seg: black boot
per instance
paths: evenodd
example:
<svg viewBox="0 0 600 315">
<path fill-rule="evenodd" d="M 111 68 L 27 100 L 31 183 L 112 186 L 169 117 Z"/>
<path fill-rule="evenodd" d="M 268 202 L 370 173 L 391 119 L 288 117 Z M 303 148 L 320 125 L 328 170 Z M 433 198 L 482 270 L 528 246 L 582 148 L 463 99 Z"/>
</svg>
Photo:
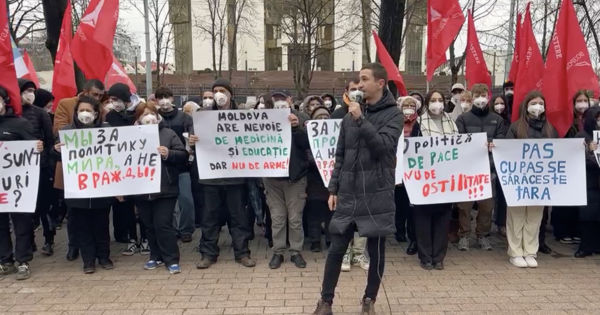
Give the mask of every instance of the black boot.
<svg viewBox="0 0 600 315">
<path fill-rule="evenodd" d="M 406 250 L 406 254 L 409 255 L 415 255 L 417 252 L 418 251 L 416 242 L 411 240 Z"/>
<path fill-rule="evenodd" d="M 70 247 L 69 248 L 66 257 L 66 258 L 68 261 L 72 261 L 76 260 L 79 256 L 79 252 L 78 248 Z"/>
</svg>

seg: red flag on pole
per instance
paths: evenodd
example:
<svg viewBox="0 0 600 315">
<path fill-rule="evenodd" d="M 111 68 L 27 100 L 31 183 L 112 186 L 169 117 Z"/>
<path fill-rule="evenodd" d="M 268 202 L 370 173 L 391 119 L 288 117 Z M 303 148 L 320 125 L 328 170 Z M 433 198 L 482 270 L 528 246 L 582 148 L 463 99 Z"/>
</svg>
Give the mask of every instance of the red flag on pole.
<svg viewBox="0 0 600 315">
<path fill-rule="evenodd" d="M 435 70 L 446 61 L 446 51 L 459 32 L 461 27 L 465 20 L 465 18 L 458 0 L 428 0 L 427 15 L 427 46 L 426 55 L 427 81 L 431 81 Z"/>
<path fill-rule="evenodd" d="M 0 85 L 7 90 L 10 100 L 10 105 L 13 109 L 16 115 L 21 115 L 21 103 L 20 90 L 17 81 L 16 71 L 14 66 L 13 49 L 11 43 L 11 38 L 9 28 L 8 20 L 7 1 L 0 1 L 0 74 Z"/>
<path fill-rule="evenodd" d="M 71 50 L 73 58 L 88 80 L 93 79 L 103 80 L 112 64 L 113 42 L 118 16 L 118 0 L 91 0 L 81 21 L 78 29 L 71 45 Z"/>
<path fill-rule="evenodd" d="M 113 62 L 106 76 L 105 81 L 105 85 L 107 88 L 117 83 L 122 83 L 128 85 L 132 94 L 138 93 L 135 85 L 126 73 L 120 62 L 113 56 Z"/>
<path fill-rule="evenodd" d="M 508 77 L 507 76 L 508 81 L 515 82 L 516 78 L 517 69 L 519 61 L 519 46 L 521 26 L 521 19 L 522 15 L 518 12 L 517 16 L 515 36 L 515 41 L 513 57 Z"/>
<path fill-rule="evenodd" d="M 531 17 L 529 9 L 531 3 L 528 3 L 522 26 L 521 41 L 519 45 L 519 63 L 516 77 L 514 98 L 511 121 L 515 122 L 519 116 L 520 103 L 524 100 L 526 94 L 533 90 L 537 90 L 541 91 L 542 87 L 542 82 L 544 71 L 544 62 L 537 43 L 533 33 Z"/>
<path fill-rule="evenodd" d="M 478 83 L 482 83 L 487 85 L 490 92 L 490 98 L 491 96 L 491 77 L 488 71 L 474 25 L 473 17 L 469 9 L 468 18 L 468 30 L 465 66 L 465 77 L 467 81 L 467 89 L 470 90 L 473 85 Z"/>
<path fill-rule="evenodd" d="M 24 48 L 23 50 L 23 60 L 27 68 L 28 72 L 22 77 L 31 81 L 36 85 L 36 88 L 39 88 L 40 86 L 36 71 L 32 62 L 26 50 Z"/>
<path fill-rule="evenodd" d="M 68 0 L 65 12 L 63 17 L 59 42 L 54 65 L 52 92 L 55 98 L 52 110 L 54 111 L 61 99 L 72 97 L 77 94 L 77 89 L 74 68 L 73 59 L 70 48 L 72 36 L 72 24 L 71 1 Z"/>
<path fill-rule="evenodd" d="M 568 0 L 563 0 L 556 23 L 555 32 L 549 45 L 544 76 L 543 92 L 546 99 L 546 113 L 549 120 L 557 130 L 560 136 L 564 137 L 574 120 L 572 97 L 580 89 L 592 90 L 596 96 L 600 92 L 598 79 L 591 65 L 589 54 L 572 2 Z"/>
<path fill-rule="evenodd" d="M 372 32 L 376 46 L 377 56 L 379 60 L 386 70 L 388 75 L 388 80 L 394 82 L 398 90 L 400 96 L 404 96 L 408 95 L 403 79 L 400 73 L 398 68 L 389 54 L 389 53 L 379 37 L 374 30 Z"/>
</svg>

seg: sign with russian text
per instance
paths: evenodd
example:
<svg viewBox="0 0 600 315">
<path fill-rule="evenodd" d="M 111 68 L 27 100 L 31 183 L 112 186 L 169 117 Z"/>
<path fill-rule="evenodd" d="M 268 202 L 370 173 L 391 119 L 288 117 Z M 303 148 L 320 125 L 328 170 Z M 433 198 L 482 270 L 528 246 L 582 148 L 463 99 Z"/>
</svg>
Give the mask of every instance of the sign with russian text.
<svg viewBox="0 0 600 315">
<path fill-rule="evenodd" d="M 593 142 L 597 144 L 600 144 L 600 130 L 595 130 L 593 136 Z M 598 163 L 600 166 L 600 145 L 594 152 L 594 156 L 595 156 Z"/>
<path fill-rule="evenodd" d="M 487 136 L 484 132 L 474 134 L 457 134 L 433 137 L 409 137 L 404 140 L 404 181 L 411 203 L 416 205 L 450 203 L 488 199 L 492 197 L 492 191 L 487 141 Z"/>
<path fill-rule="evenodd" d="M 508 206 L 579 206 L 587 204 L 586 189 L 585 158 L 585 147 L 582 139 L 519 139 L 507 140 L 494 140 L 493 156 L 496 169 Z"/>
<path fill-rule="evenodd" d="M 308 121 L 306 127 L 312 154 L 315 162 L 325 186 L 328 187 L 335 165 L 335 155 L 337 147 L 338 138 L 341 126 L 342 119 L 333 119 L 329 120 L 314 120 Z"/>
<path fill-rule="evenodd" d="M 61 152 L 65 193 L 65 198 L 69 199 L 120 196 L 159 193 L 161 181 L 161 158 L 158 152 L 159 142 L 158 125 L 140 125 L 138 126 L 76 129 L 59 131 L 59 135 L 62 145 Z"/>
<path fill-rule="evenodd" d="M 37 141 L 9 141 L 0 143 L 0 213 L 16 212 L 19 213 L 35 213 L 38 192 L 40 171 L 40 155 L 36 149 L 36 145 Z"/>
<path fill-rule="evenodd" d="M 241 110 L 203 111 L 195 112 L 193 116 L 194 122 L 194 130 L 199 139 L 195 145 L 196 151 L 196 158 L 200 179 L 252 177 L 287 177 L 289 169 L 289 160 L 291 149 L 291 125 L 288 118 L 290 114 L 290 109 L 273 109 L 271 110 Z"/>
</svg>

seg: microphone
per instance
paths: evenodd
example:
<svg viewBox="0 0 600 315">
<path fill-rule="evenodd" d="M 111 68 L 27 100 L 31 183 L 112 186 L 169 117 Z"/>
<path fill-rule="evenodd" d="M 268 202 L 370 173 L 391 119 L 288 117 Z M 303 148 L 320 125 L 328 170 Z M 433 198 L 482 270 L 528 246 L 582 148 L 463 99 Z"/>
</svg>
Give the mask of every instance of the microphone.
<svg viewBox="0 0 600 315">
<path fill-rule="evenodd" d="M 350 101 L 360 103 L 358 104 L 362 104 L 364 97 L 364 96 L 362 91 L 355 91 L 351 93 L 350 92 L 349 97 Z"/>
</svg>

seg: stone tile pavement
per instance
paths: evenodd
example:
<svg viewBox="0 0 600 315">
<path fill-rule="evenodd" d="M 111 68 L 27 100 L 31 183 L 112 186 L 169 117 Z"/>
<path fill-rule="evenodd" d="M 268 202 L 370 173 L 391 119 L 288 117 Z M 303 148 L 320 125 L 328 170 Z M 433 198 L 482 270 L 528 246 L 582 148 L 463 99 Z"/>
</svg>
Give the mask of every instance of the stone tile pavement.
<svg viewBox="0 0 600 315">
<path fill-rule="evenodd" d="M 58 232 L 55 257 L 45 257 L 37 252 L 31 265 L 32 278 L 18 283 L 12 275 L 0 279 L 0 313 L 15 314 L 305 314 L 313 312 L 318 297 L 326 253 L 305 253 L 307 269 L 296 269 L 287 257 L 281 269 L 273 271 L 267 267 L 271 255 L 265 240 L 260 237 L 251 242 L 253 256 L 257 261 L 257 267 L 249 269 L 235 263 L 226 230 L 222 234 L 220 244 L 223 251 L 217 264 L 204 271 L 195 269 L 195 262 L 198 258 L 195 248 L 199 235 L 195 235 L 193 243 L 181 244 L 183 273 L 171 276 L 164 268 L 146 272 L 142 267 L 146 257 L 138 255 L 126 257 L 118 253 L 125 245 L 113 243 L 112 252 L 115 270 L 99 270 L 93 275 L 83 275 L 81 261 L 69 262 L 64 259 L 66 229 Z M 508 263 L 505 244 L 502 238 L 493 235 L 494 250 L 487 253 L 473 247 L 469 252 L 460 252 L 451 244 L 444 271 L 424 271 L 418 265 L 416 256 L 407 256 L 404 252 L 406 244 L 388 240 L 386 269 L 377 303 L 378 314 L 600 314 L 600 256 L 579 259 L 571 258 L 576 246 L 549 242 L 559 254 L 539 256 L 540 267 L 536 269 L 517 269 Z M 367 273 L 358 267 L 341 275 L 334 305 L 334 314 L 358 314 Z M 37 234 L 39 247 L 42 242 L 40 230 Z"/>
</svg>

